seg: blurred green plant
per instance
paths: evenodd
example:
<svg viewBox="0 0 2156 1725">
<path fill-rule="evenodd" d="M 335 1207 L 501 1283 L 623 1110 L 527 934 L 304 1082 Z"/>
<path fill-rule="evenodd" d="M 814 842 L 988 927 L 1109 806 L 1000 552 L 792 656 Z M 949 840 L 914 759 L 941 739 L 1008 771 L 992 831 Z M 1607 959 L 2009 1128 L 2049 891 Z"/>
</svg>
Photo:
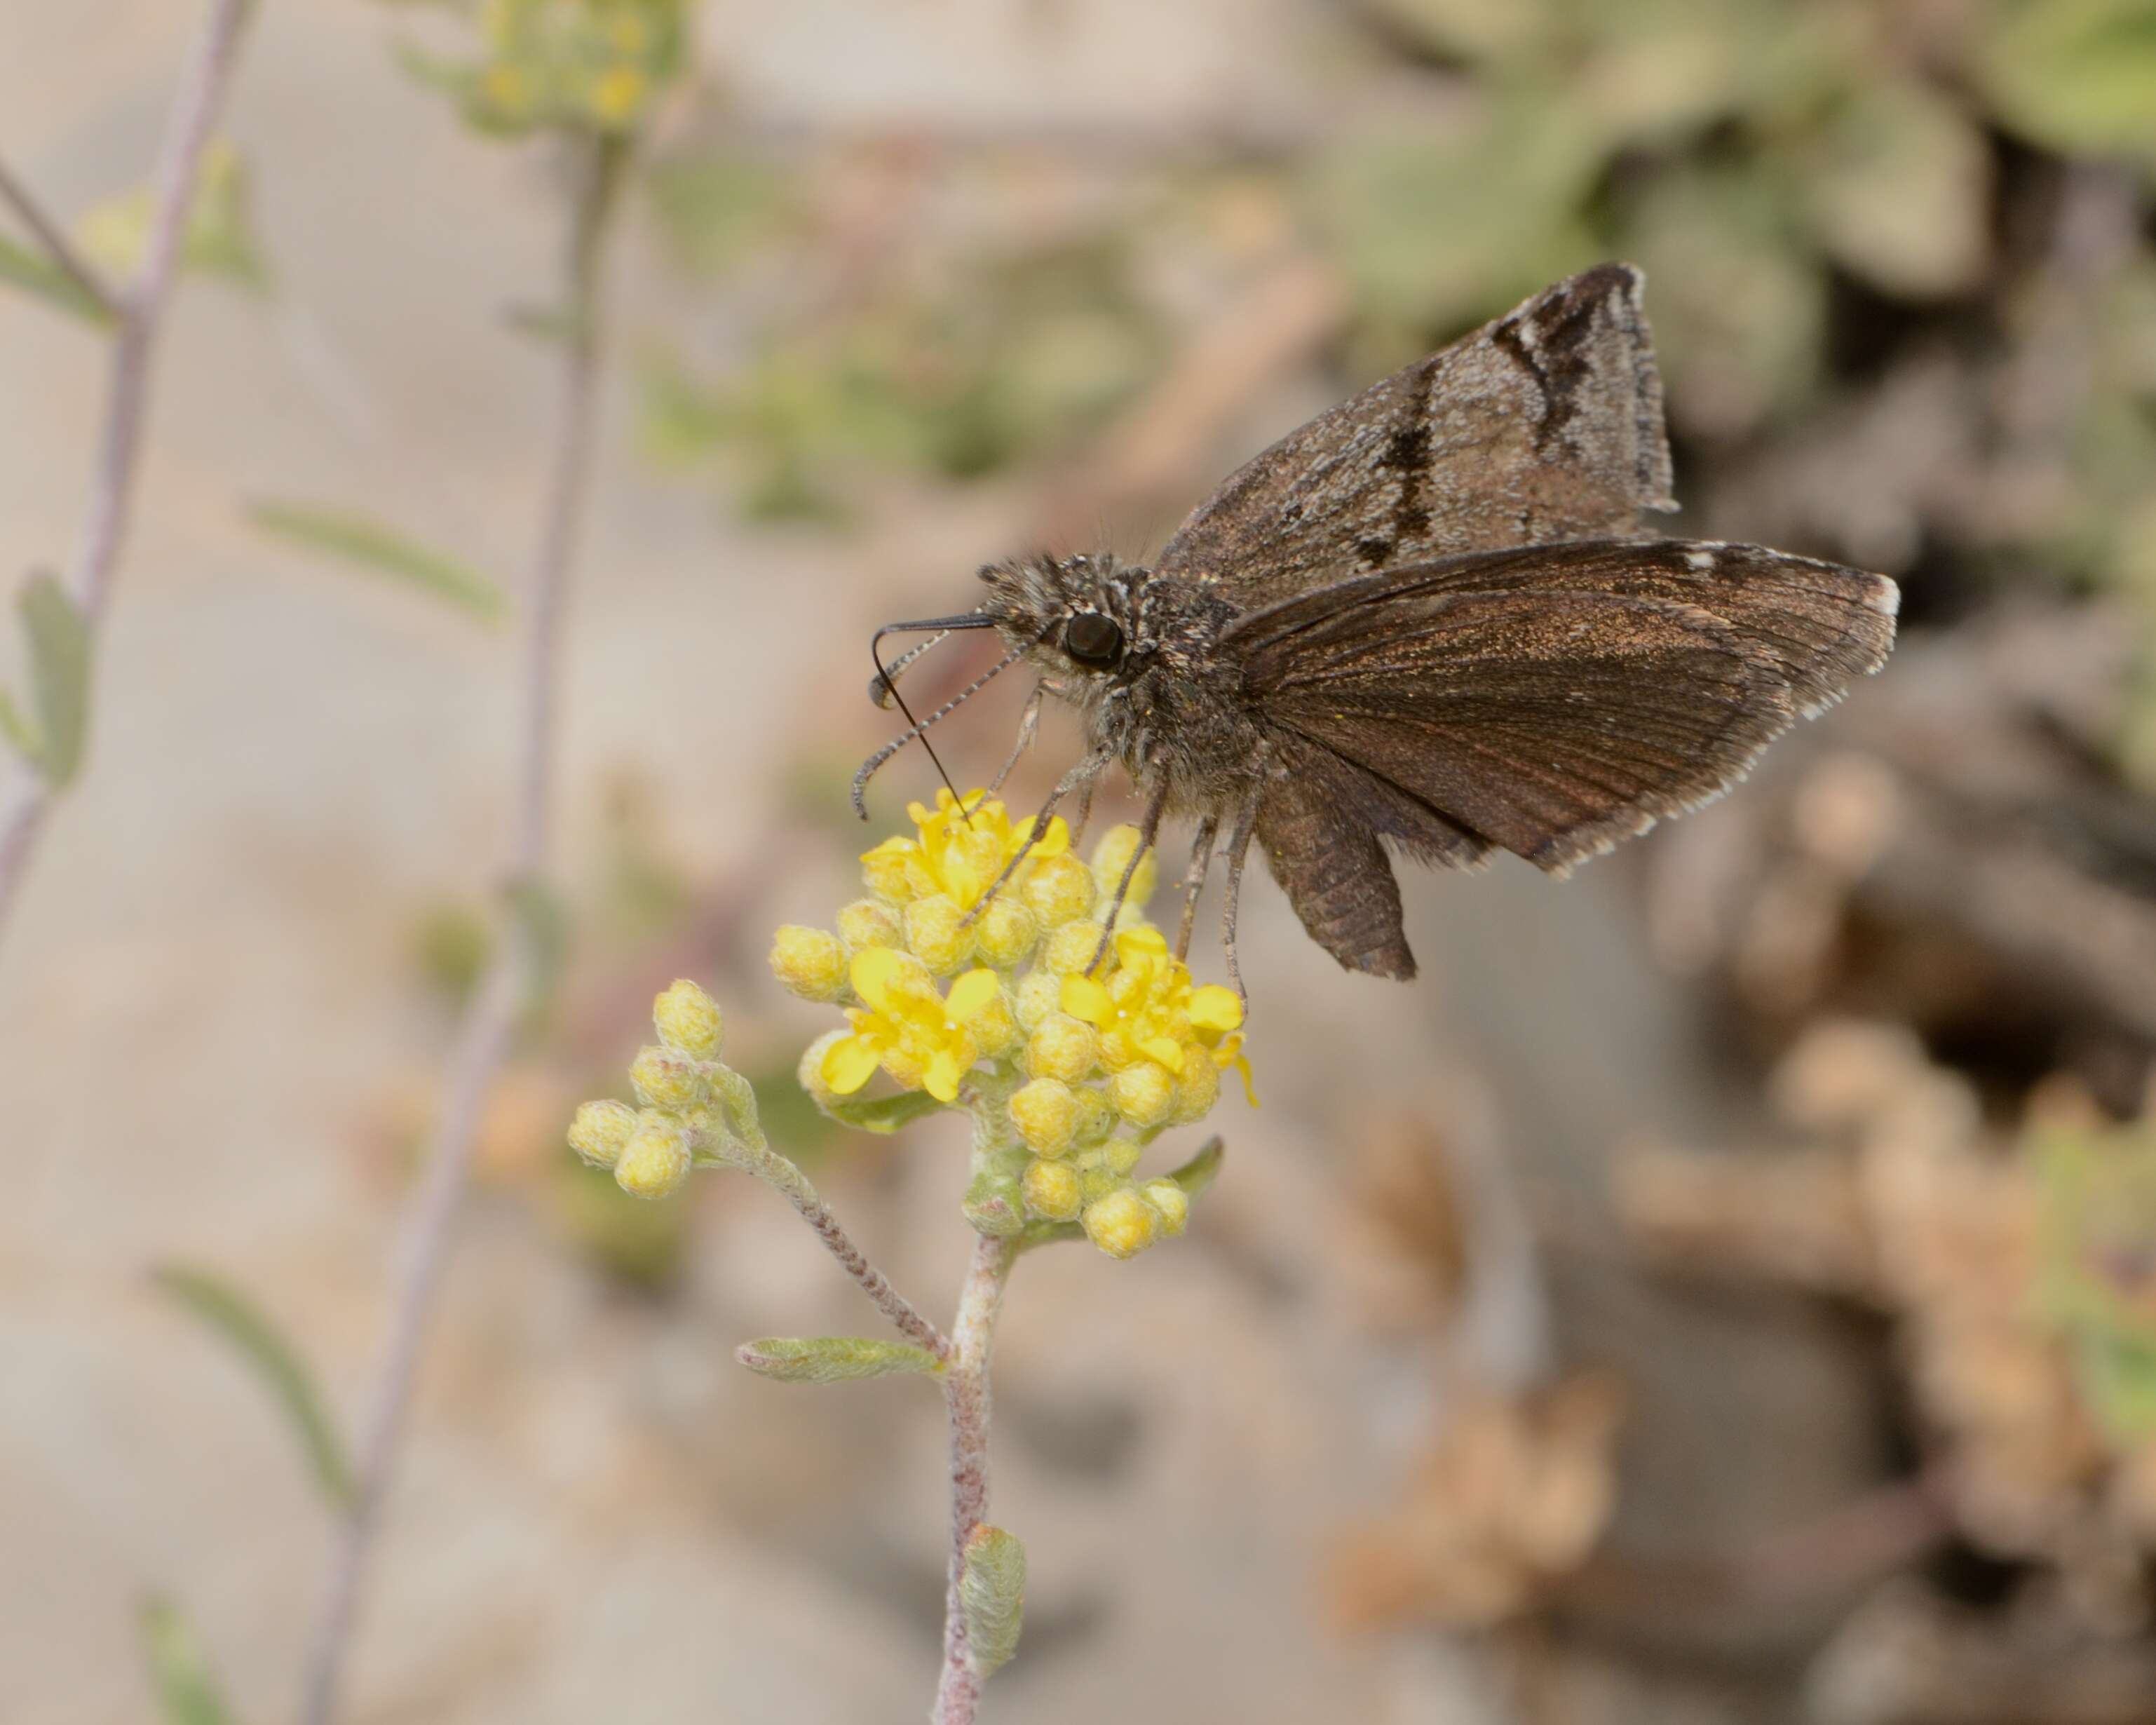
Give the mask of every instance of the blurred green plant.
<svg viewBox="0 0 2156 1725">
<path fill-rule="evenodd" d="M 752 518 L 845 520 L 842 477 L 867 467 L 911 468 L 955 480 L 975 478 L 1076 439 L 1104 423 L 1156 373 L 1167 352 L 1167 331 L 1137 286 L 1131 249 L 1115 234 L 1070 239 L 961 268 L 947 292 L 869 285 L 862 302 L 834 315 L 808 307 L 764 329 L 751 361 L 737 373 L 707 380 L 680 359 L 660 354 L 647 366 L 642 434 L 645 451 L 663 465 L 697 469 L 719 459 L 741 474 L 741 506 Z"/>
<path fill-rule="evenodd" d="M 2156 1436 L 2156 1131 L 2147 1121 L 2109 1130 L 2051 1125 L 2036 1130 L 2028 1147 L 2041 1193 L 2039 1309 L 2066 1340 L 2086 1401 L 2109 1441 L 2123 1446 Z"/>
<path fill-rule="evenodd" d="M 414 76 L 454 96 L 467 122 L 481 131 L 513 138 L 545 129 L 588 130 L 624 135 L 636 128 L 684 67 L 687 44 L 687 0 L 440 0 L 439 8 L 460 15 L 477 28 L 479 54 L 438 55 L 408 44 L 400 51 L 400 60 Z"/>
</svg>

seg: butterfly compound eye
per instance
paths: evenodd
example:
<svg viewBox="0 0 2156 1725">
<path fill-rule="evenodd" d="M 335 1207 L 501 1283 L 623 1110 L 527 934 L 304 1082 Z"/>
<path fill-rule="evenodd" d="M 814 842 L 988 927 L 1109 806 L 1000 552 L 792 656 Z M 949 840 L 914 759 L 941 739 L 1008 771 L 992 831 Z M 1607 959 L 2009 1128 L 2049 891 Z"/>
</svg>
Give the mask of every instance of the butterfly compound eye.
<svg viewBox="0 0 2156 1725">
<path fill-rule="evenodd" d="M 1070 657 L 1081 665 L 1100 669 L 1112 665 L 1121 655 L 1124 640 L 1122 629 L 1112 619 L 1097 613 L 1084 612 L 1073 616 L 1065 626 L 1065 647 Z"/>
</svg>

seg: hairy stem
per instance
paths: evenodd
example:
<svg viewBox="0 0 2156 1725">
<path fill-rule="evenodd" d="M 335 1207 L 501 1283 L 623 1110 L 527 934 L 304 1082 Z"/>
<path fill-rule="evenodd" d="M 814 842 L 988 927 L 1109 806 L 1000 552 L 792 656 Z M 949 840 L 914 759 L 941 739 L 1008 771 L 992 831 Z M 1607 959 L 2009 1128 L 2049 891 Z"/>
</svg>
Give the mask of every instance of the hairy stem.
<svg viewBox="0 0 2156 1725">
<path fill-rule="evenodd" d="M 49 216 L 30 192 L 3 164 L 0 162 L 0 200 L 10 207 L 51 261 L 89 300 L 109 314 L 116 314 L 119 308 L 110 289 L 74 246 L 59 224 Z"/>
<path fill-rule="evenodd" d="M 988 1455 L 991 1409 L 989 1370 L 994 1332 L 1010 1271 L 1019 1250 L 1014 1239 L 978 1235 L 953 1325 L 951 1354 L 943 1376 L 949 1424 L 952 1527 L 942 1670 L 932 1717 L 935 1725 L 973 1725 L 983 1682 L 972 1661 L 960 1589 L 968 1538 L 985 1520 L 988 1494 Z"/>
<path fill-rule="evenodd" d="M 95 645 L 126 533 L 138 465 L 152 357 L 175 276 L 206 149 L 227 85 L 251 0 L 213 0 L 203 30 L 182 74 L 155 172 L 151 223 L 143 260 L 134 280 L 122 291 L 90 495 L 64 586 Z M 3 936 L 13 901 L 44 824 L 56 788 L 42 777 L 25 771 L 22 787 L 0 819 L 0 934 Z"/>
<path fill-rule="evenodd" d="M 390 1332 L 362 1430 L 353 1499 L 339 1527 L 308 1651 L 300 1717 L 305 1725 L 326 1725 L 331 1719 L 366 1568 L 393 1474 L 417 1368 L 468 1178 L 471 1151 L 486 1098 L 507 1055 L 537 957 L 526 918 L 506 917 L 495 956 L 465 1013 L 424 1178 L 408 1213 L 395 1286 Z M 567 247 L 562 397 L 528 593 L 521 685 L 522 708 L 508 884 L 536 886 L 545 872 L 556 752 L 556 696 L 566 587 L 588 490 L 600 351 L 602 244 L 621 176 L 623 146 L 596 140 L 585 145 Z"/>
<path fill-rule="evenodd" d="M 852 1241 L 801 1169 L 786 1157 L 767 1152 L 754 1156 L 750 1168 L 786 1196 L 840 1265 L 896 1327 L 911 1341 L 942 1358 L 950 1358 L 954 1343 L 898 1292 Z"/>
</svg>

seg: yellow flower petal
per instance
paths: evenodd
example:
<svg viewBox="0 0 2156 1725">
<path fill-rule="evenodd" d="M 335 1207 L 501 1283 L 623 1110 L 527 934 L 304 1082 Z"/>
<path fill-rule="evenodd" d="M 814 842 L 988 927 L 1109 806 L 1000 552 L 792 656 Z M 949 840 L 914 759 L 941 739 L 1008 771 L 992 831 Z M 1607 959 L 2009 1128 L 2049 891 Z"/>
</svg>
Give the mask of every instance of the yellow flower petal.
<svg viewBox="0 0 2156 1725">
<path fill-rule="evenodd" d="M 1125 930 L 1116 937 L 1116 948 L 1120 963 L 1127 968 L 1136 968 L 1149 959 L 1165 958 L 1168 950 L 1165 936 L 1158 929 L 1149 926 Z"/>
<path fill-rule="evenodd" d="M 919 983 L 926 979 L 926 968 L 909 955 L 891 947 L 870 947 L 855 955 L 849 973 L 855 992 L 880 1011 L 895 1015 L 903 1012 L 911 997 L 917 993 Z"/>
<path fill-rule="evenodd" d="M 947 1103 L 956 1100 L 960 1079 L 971 1063 L 971 1048 L 963 1044 L 955 1046 L 939 1049 L 928 1062 L 923 1087 L 937 1100 Z"/>
<path fill-rule="evenodd" d="M 879 1062 L 879 1050 L 868 1038 L 858 1034 L 842 1037 L 825 1051 L 820 1073 L 826 1086 L 837 1095 L 850 1095 L 859 1091 L 875 1071 Z"/>
<path fill-rule="evenodd" d="M 1060 992 L 1060 1009 L 1069 1014 L 1099 1027 L 1111 1021 L 1116 1009 L 1106 988 L 1088 977 L 1065 976 Z"/>
<path fill-rule="evenodd" d="M 1140 1045 L 1146 1055 L 1172 1072 L 1179 1074 L 1183 1070 L 1184 1054 L 1182 1045 L 1167 1036 L 1155 1036 L 1146 1040 Z"/>
<path fill-rule="evenodd" d="M 979 968 L 969 972 L 957 978 L 950 989 L 945 1009 L 948 1019 L 962 1024 L 976 1016 L 1000 993 L 1000 983 L 993 969 Z"/>
<path fill-rule="evenodd" d="M 1244 1021 L 1241 1001 L 1234 990 L 1217 984 L 1202 986 L 1193 992 L 1188 1003 L 1188 1015 L 1194 1029 L 1224 1032 L 1237 1029 Z"/>
<path fill-rule="evenodd" d="M 1050 818 L 1047 830 L 1039 843 L 1031 847 L 1031 857 L 1040 860 L 1065 854 L 1070 849 L 1068 826 L 1061 816 Z M 1024 847 L 1034 826 L 1034 818 L 1029 816 L 1012 827 L 1009 850 L 1013 855 Z"/>
</svg>

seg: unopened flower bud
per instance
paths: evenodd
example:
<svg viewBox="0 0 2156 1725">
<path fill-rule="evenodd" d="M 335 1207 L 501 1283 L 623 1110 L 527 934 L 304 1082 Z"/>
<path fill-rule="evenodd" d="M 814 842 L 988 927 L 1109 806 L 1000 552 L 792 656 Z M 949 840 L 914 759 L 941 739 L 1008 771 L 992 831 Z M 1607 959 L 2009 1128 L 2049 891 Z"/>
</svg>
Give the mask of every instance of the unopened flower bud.
<svg viewBox="0 0 2156 1725">
<path fill-rule="evenodd" d="M 595 1167 L 613 1168 L 637 1128 L 637 1112 L 619 1101 L 588 1101 L 578 1108 L 567 1133 L 569 1147 L 585 1162 Z"/>
<path fill-rule="evenodd" d="M 979 910 L 975 926 L 977 947 L 982 961 L 1004 971 L 1014 968 L 1031 952 L 1040 936 L 1040 922 L 1034 913 L 1024 904 L 1006 895 L 1000 895 Z"/>
<path fill-rule="evenodd" d="M 1021 891 L 1021 898 L 1045 928 L 1053 930 L 1090 911 L 1096 893 L 1092 875 L 1081 859 L 1066 853 L 1040 860 L 1032 868 Z"/>
<path fill-rule="evenodd" d="M 870 946 L 897 947 L 903 942 L 903 925 L 899 916 L 890 906 L 870 898 L 855 901 L 840 910 L 836 919 L 838 933 L 849 949 L 855 952 Z"/>
<path fill-rule="evenodd" d="M 641 1124 L 623 1147 L 613 1170 L 618 1185 L 632 1196 L 649 1200 L 666 1197 L 679 1189 L 688 1175 L 691 1164 L 691 1152 L 687 1134 L 670 1123 Z"/>
<path fill-rule="evenodd" d="M 1009 999 L 1000 990 L 996 997 L 988 1001 L 968 1022 L 967 1027 L 980 1055 L 992 1058 L 1005 1054 L 1017 1045 L 1020 1034 Z"/>
<path fill-rule="evenodd" d="M 950 975 L 963 968 L 973 955 L 975 931 L 965 921 L 965 912 L 954 899 L 937 894 L 914 899 L 905 906 L 902 914 L 906 947 L 937 976 Z"/>
<path fill-rule="evenodd" d="M 1107 1137 L 1116 1124 L 1115 1115 L 1101 1090 L 1089 1085 L 1078 1086 L 1074 1092 L 1076 1107 L 1073 1136 L 1075 1143 L 1081 1147 L 1096 1147 Z"/>
<path fill-rule="evenodd" d="M 1117 1259 L 1128 1259 L 1152 1243 L 1160 1227 L 1160 1219 L 1155 1210 L 1133 1191 L 1125 1189 L 1111 1193 L 1085 1207 L 1081 1219 L 1086 1235 L 1101 1250 Z"/>
<path fill-rule="evenodd" d="M 775 977 L 788 990 L 806 999 L 825 1002 L 837 999 L 847 986 L 848 954 L 839 938 L 826 931 L 799 925 L 783 925 L 776 931 L 768 963 Z"/>
<path fill-rule="evenodd" d="M 1037 1159 L 1029 1164 L 1022 1180 L 1022 1192 L 1029 1213 L 1038 1218 L 1060 1222 L 1077 1219 L 1084 1203 L 1081 1180 L 1078 1172 L 1065 1162 Z"/>
<path fill-rule="evenodd" d="M 862 857 L 864 881 L 872 894 L 892 905 L 902 905 L 912 899 L 939 890 L 921 857 L 917 845 L 910 840 L 893 836 Z"/>
<path fill-rule="evenodd" d="M 1037 1028 L 1047 1015 L 1060 1009 L 1060 976 L 1045 969 L 1036 968 L 1019 978 L 1013 988 L 1019 1024 L 1029 1032 Z"/>
<path fill-rule="evenodd" d="M 1040 1078 L 1019 1088 L 1010 1098 L 1009 1108 L 1013 1122 L 1024 1142 L 1039 1156 L 1055 1158 L 1071 1147 L 1078 1115 L 1076 1098 L 1069 1086 L 1054 1078 Z"/>
<path fill-rule="evenodd" d="M 1124 873 L 1138 848 L 1141 836 L 1137 827 L 1126 824 L 1110 828 L 1096 846 L 1091 865 L 1101 911 L 1113 901 Z M 1126 904 L 1142 906 L 1149 900 L 1157 882 L 1158 869 L 1156 856 L 1149 848 L 1137 866 L 1125 898 Z"/>
<path fill-rule="evenodd" d="M 1199 1046 L 1187 1047 L 1182 1070 L 1176 1077 L 1171 1119 L 1177 1124 L 1191 1124 L 1203 1118 L 1210 1110 L 1219 1097 L 1220 1085 L 1219 1071 L 1207 1050 Z"/>
<path fill-rule="evenodd" d="M 1026 1048 L 1027 1069 L 1035 1076 L 1060 1079 L 1067 1083 L 1076 1084 L 1091 1074 L 1098 1058 L 1100 1039 L 1091 1025 L 1060 1010 L 1045 1015 L 1034 1029 Z"/>
<path fill-rule="evenodd" d="M 654 1002 L 654 1021 L 661 1041 L 671 1048 L 700 1060 L 716 1060 L 722 1044 L 723 1022 L 721 1009 L 709 993 L 692 980 L 680 979 L 673 983 Z"/>
<path fill-rule="evenodd" d="M 1114 1074 L 1109 1081 L 1110 1102 L 1123 1118 L 1141 1127 L 1156 1126 L 1167 1121 L 1176 1098 L 1176 1080 L 1164 1068 L 1150 1060 L 1141 1060 Z"/>
<path fill-rule="evenodd" d="M 673 1111 L 689 1110 L 707 1101 L 710 1086 L 697 1061 L 672 1048 L 654 1045 L 642 1048 L 630 1068 L 629 1077 L 639 1098 L 649 1107 Z"/>
<path fill-rule="evenodd" d="M 1171 1237 L 1183 1235 L 1188 1221 L 1189 1197 L 1173 1179 L 1163 1178 L 1147 1182 L 1140 1189 L 1141 1194 L 1159 1218 L 1160 1231 Z"/>
<path fill-rule="evenodd" d="M 1085 973 L 1101 946 L 1102 924 L 1087 918 L 1067 922 L 1055 929 L 1045 945 L 1040 962 L 1042 968 L 1060 976 Z M 1103 971 L 1112 964 L 1114 955 L 1111 947 L 1101 963 Z"/>
</svg>

